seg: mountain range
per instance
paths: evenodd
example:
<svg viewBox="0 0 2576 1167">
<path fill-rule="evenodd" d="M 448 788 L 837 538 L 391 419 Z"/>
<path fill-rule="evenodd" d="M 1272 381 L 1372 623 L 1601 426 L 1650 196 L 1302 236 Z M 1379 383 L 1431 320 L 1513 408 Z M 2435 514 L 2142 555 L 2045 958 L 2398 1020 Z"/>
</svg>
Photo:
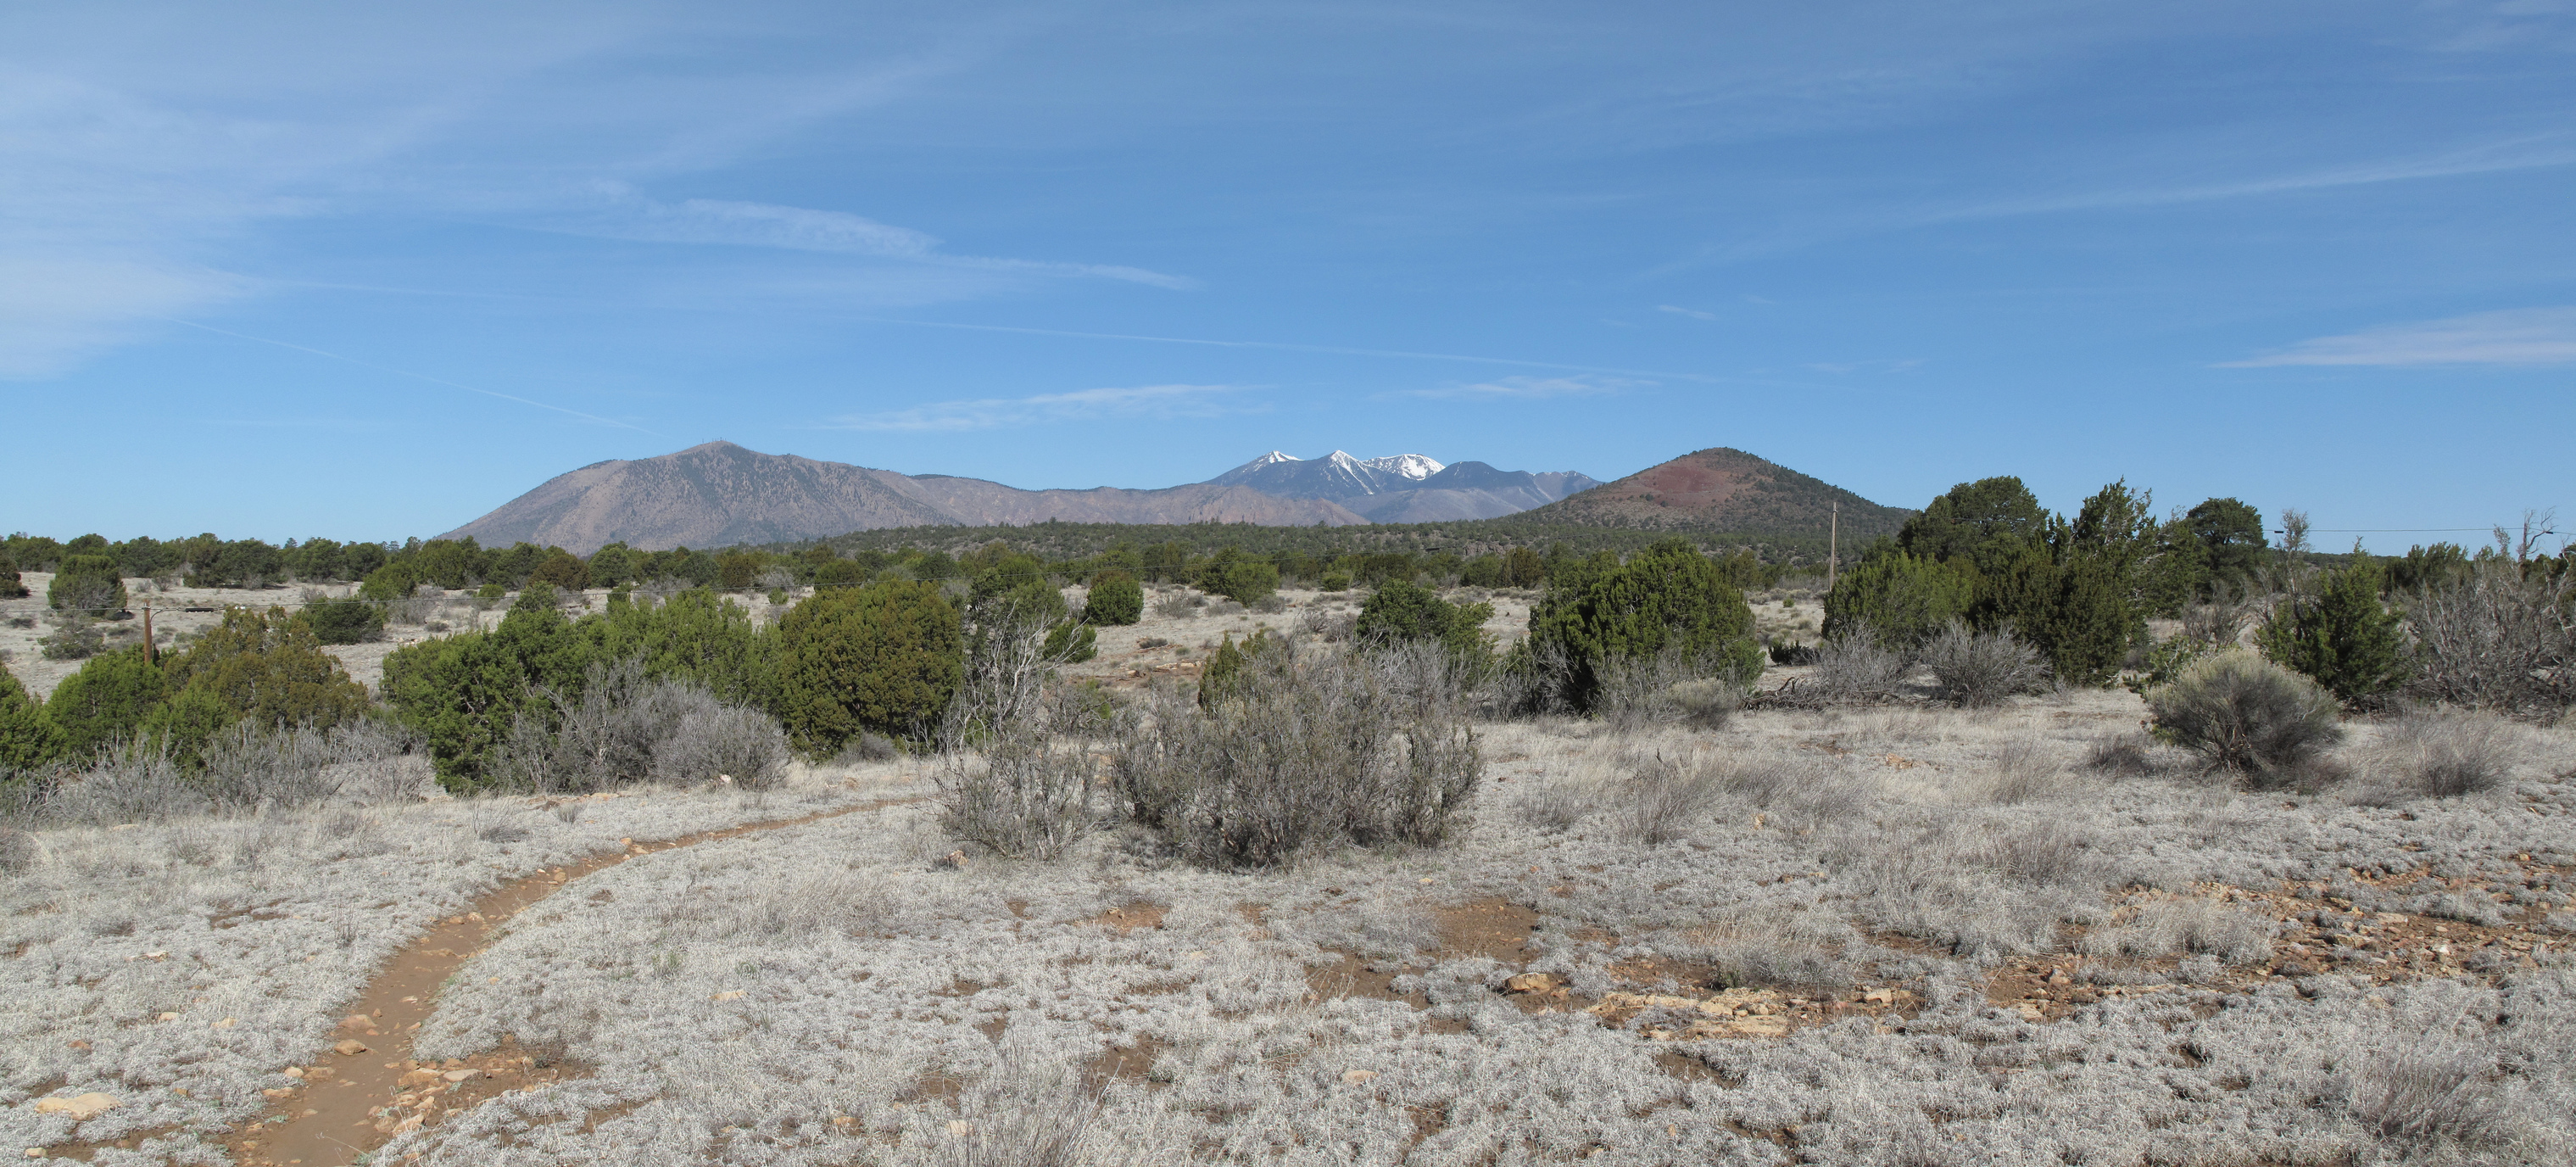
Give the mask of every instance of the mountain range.
<svg viewBox="0 0 2576 1167">
<path fill-rule="evenodd" d="M 1579 472 L 1508 472 L 1474 460 L 1448 464 L 1414 453 L 1362 460 L 1341 452 L 1306 460 L 1274 451 L 1207 481 L 1159 489 L 1115 488 L 1024 490 L 980 479 L 891 471 L 750 450 L 724 440 L 652 458 L 598 462 L 558 476 L 441 537 L 560 546 L 584 554 L 612 541 L 647 549 L 802 541 L 888 527 L 1026 525 L 1050 521 L 1125 524 L 1249 523 L 1268 526 L 1485 521 L 1822 536 L 1828 510 L 1839 503 L 1847 537 L 1890 531 L 1907 515 L 1737 450 L 1703 450 L 1605 485 Z"/>
<path fill-rule="evenodd" d="M 1337 450 L 1323 459 L 1305 460 L 1274 451 L 1208 481 L 1209 485 L 1244 486 L 1281 499 L 1328 499 L 1374 523 L 1440 522 L 1501 517 L 1551 503 L 1598 484 L 1593 478 L 1571 471 L 1538 474 L 1499 470 L 1483 462 L 1470 461 L 1447 465 L 1417 453 L 1362 460 Z"/>
</svg>

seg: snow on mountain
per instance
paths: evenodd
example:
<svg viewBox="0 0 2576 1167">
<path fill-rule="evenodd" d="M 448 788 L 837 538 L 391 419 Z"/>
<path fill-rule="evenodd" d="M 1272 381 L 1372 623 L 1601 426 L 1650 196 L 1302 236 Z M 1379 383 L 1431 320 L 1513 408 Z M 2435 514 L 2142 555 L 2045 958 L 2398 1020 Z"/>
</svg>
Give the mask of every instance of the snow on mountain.
<svg viewBox="0 0 2576 1167">
<path fill-rule="evenodd" d="M 1415 454 L 1402 454 L 1365 460 L 1363 465 L 1413 481 L 1420 481 L 1438 473 L 1445 468 L 1443 464 L 1426 456 Z"/>
</svg>

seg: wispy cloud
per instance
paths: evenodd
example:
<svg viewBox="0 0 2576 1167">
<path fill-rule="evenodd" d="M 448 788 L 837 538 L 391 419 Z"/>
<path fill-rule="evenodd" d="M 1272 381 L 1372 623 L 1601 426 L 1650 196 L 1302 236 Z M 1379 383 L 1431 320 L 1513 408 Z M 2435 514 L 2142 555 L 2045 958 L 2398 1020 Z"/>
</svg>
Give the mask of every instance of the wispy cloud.
<svg viewBox="0 0 2576 1167">
<path fill-rule="evenodd" d="M 161 315 L 198 310 L 245 295 L 253 282 L 220 272 L 181 265 L 119 259 L 66 257 L 43 259 L 0 258 L 0 378 L 38 378 L 61 372 L 93 353 L 145 333 Z"/>
<path fill-rule="evenodd" d="M 845 415 L 827 420 L 821 428 L 869 431 L 922 432 L 955 432 L 1123 417 L 1167 418 L 1206 417 L 1257 411 L 1265 406 L 1230 399 L 1244 388 L 1237 385 L 1170 385 L 1104 388 L 1022 397 L 937 402 L 895 411 Z"/>
<path fill-rule="evenodd" d="M 1636 387 L 1654 385 L 1652 381 L 1598 376 L 1542 377 L 1514 376 L 1487 382 L 1456 384 L 1408 392 L 1402 395 L 1440 399 L 1529 400 L 1617 394 Z"/>
<path fill-rule="evenodd" d="M 701 199 L 664 203 L 643 197 L 623 182 L 602 182 L 597 187 L 608 203 L 597 213 L 546 222 L 545 228 L 570 234 L 648 242 L 755 247 L 863 256 L 915 263 L 1047 276 L 1107 278 L 1178 290 L 1197 288 L 1196 280 L 1129 266 L 1056 262 L 957 255 L 940 251 L 942 240 L 932 235 L 845 212 L 750 202 Z"/>
<path fill-rule="evenodd" d="M 1673 305 L 1666 304 L 1657 306 L 1658 311 L 1706 321 L 1715 321 L 1721 318 L 1715 313 Z"/>
<path fill-rule="evenodd" d="M 2279 352 L 2218 366 L 2230 368 L 2297 366 L 2406 366 L 2468 364 L 2523 366 L 2576 364 L 2576 307 L 2547 307 L 2489 312 L 2422 322 L 2393 324 L 2301 342 Z"/>
</svg>

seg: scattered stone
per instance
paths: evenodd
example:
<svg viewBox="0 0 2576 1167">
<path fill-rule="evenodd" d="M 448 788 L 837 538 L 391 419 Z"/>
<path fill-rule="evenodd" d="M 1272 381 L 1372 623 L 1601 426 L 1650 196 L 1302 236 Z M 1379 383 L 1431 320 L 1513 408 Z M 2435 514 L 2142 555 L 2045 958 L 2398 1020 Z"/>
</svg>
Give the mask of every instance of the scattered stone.
<svg viewBox="0 0 2576 1167">
<path fill-rule="evenodd" d="M 210 1024 L 210 1028 L 217 1029 L 226 1029 L 234 1027 L 238 1024 L 237 1018 L 227 1017 Z"/>
<path fill-rule="evenodd" d="M 747 995 L 747 990 L 730 990 L 714 994 L 709 1000 L 716 1001 L 729 1001 L 741 999 Z"/>
<path fill-rule="evenodd" d="M 1546 992 L 1554 987 L 1554 978 L 1548 973 L 1525 973 L 1512 976 L 1506 980 L 1507 991 L 1518 993 L 1533 993 Z"/>
<path fill-rule="evenodd" d="M 343 1056 L 355 1056 L 363 1053 L 370 1052 L 370 1047 L 355 1039 L 346 1039 L 334 1045 L 334 1051 Z"/>
<path fill-rule="evenodd" d="M 2045 1015 L 2039 1003 L 2026 1001 L 2018 1004 L 2015 1008 L 2023 1020 L 2034 1022 L 2044 1020 Z"/>
<path fill-rule="evenodd" d="M 70 1098 L 50 1097 L 37 1100 L 34 1108 L 37 1113 L 66 1113 L 76 1121 L 85 1121 L 122 1104 L 120 1100 L 104 1093 L 92 1092 Z"/>
<path fill-rule="evenodd" d="M 291 1078 L 295 1078 L 300 1079 L 306 1077 L 306 1072 L 301 1066 L 291 1066 L 282 1071 L 285 1075 Z"/>
<path fill-rule="evenodd" d="M 960 1119 L 952 1119 L 947 1122 L 946 1129 L 951 1135 L 961 1137 L 972 1135 L 976 1131 L 973 1123 Z"/>
<path fill-rule="evenodd" d="M 452 1083 L 464 1082 L 476 1076 L 478 1071 L 467 1069 L 445 1071 L 443 1075 L 445 1081 Z"/>
<path fill-rule="evenodd" d="M 1341 1076 L 1341 1080 L 1347 1085 L 1357 1085 L 1366 1083 L 1379 1076 L 1376 1071 L 1361 1069 L 1351 1069 L 1344 1072 Z"/>
</svg>

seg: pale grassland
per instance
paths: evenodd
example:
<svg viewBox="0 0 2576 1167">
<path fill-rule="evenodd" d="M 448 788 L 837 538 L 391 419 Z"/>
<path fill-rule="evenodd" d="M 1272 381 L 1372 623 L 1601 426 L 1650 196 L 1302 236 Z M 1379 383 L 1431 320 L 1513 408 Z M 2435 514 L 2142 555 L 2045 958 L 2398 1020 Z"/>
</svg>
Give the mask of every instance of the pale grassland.
<svg viewBox="0 0 2576 1167">
<path fill-rule="evenodd" d="M 561 1048 L 595 1072 L 451 1113 L 384 1150 L 428 1164 L 1271 1163 L 2564 1163 L 2576 1098 L 2576 978 L 2547 922 L 2576 889 L 2576 746 L 2569 731 L 2481 724 L 2495 779 L 2462 797 L 2426 797 L 2403 780 L 2428 730 L 2361 725 L 2337 755 L 2370 797 L 2238 790 L 2160 746 L 2123 771 L 2090 764 L 2101 740 L 2136 730 L 2141 708 L 2127 693 L 2082 691 L 1974 711 L 1905 704 L 1851 710 L 1738 712 L 1721 727 L 1616 732 L 1555 718 L 1480 726 L 1488 773 L 1464 836 L 1439 849 L 1341 850 L 1287 869 L 1220 873 L 1181 862 L 1150 834 L 1103 825 L 1051 863 L 1001 861 L 948 836 L 935 803 L 912 803 L 637 857 L 538 903 L 454 978 L 419 1037 L 424 1057 L 467 1056 L 511 1039 Z M 848 787 L 802 771 L 769 796 L 649 790 L 593 804 L 574 824 L 507 799 L 37 832 L 0 924 L 9 1027 L 0 1139 L 37 1147 L 74 1133 L 31 1099 L 99 1090 L 138 1100 L 78 1129 L 84 1138 L 254 1116 L 282 1068 L 317 1056 L 340 1004 L 402 936 L 496 882 L 601 846 L 928 788 L 919 771 L 889 762 Z M 2517 940 L 2461 954 L 2384 946 L 2384 914 Z M 1781 1003 L 1785 1032 L 1692 1026 L 1727 984 Z M 1461 908 L 1527 913 L 1517 939 L 1460 940 Z M 110 1163 L 211 1161 L 185 1130 Z M 2040 966 L 2080 974 L 2042 999 L 1997 993 Z M 1548 973 L 1564 999 L 1506 991 L 1520 973 Z M 1088 1077 L 1111 1050 L 1136 1051 L 1139 1073 Z M 1582 1009 L 1617 992 L 1649 1003 L 1609 1018 Z"/>
</svg>

